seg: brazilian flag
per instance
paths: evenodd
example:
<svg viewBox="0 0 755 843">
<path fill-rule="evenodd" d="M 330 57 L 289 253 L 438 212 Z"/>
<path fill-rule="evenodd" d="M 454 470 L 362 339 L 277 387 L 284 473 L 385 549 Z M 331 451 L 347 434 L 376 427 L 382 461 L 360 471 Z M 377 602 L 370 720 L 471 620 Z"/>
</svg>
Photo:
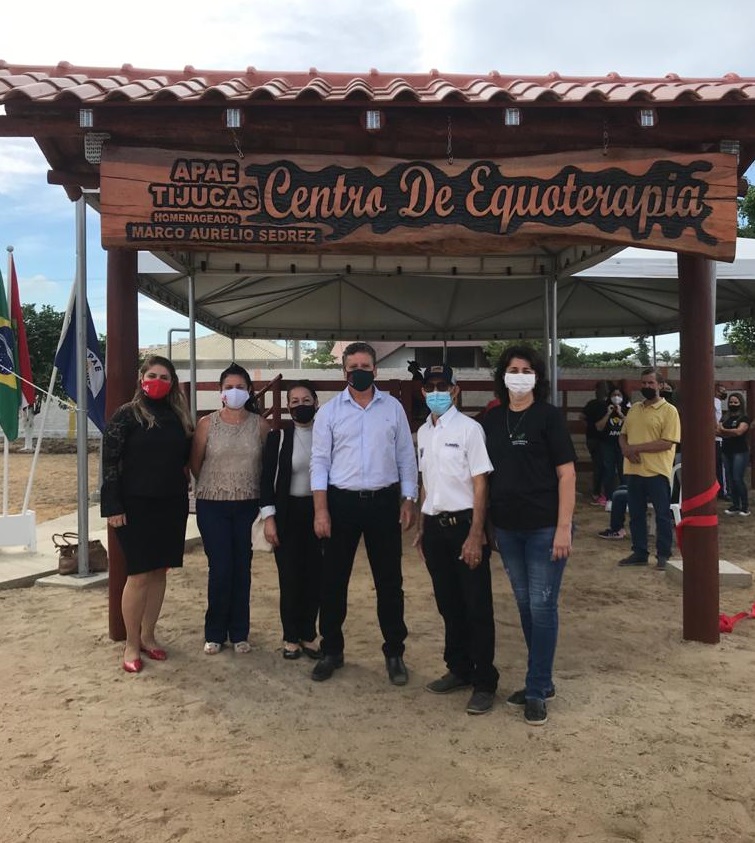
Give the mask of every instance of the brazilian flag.
<svg viewBox="0 0 755 843">
<path fill-rule="evenodd" d="M 18 417 L 20 402 L 20 392 L 16 372 L 16 342 L 9 314 L 8 301 L 1 272 L 0 275 L 0 426 L 9 442 L 18 438 Z"/>
</svg>

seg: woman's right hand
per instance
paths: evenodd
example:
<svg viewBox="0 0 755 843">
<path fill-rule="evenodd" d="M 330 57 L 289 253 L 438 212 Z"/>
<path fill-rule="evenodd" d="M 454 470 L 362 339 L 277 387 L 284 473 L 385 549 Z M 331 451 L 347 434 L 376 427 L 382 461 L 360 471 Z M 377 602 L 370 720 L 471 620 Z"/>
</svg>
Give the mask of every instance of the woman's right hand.
<svg viewBox="0 0 755 843">
<path fill-rule="evenodd" d="M 280 543 L 277 532 L 277 527 L 274 516 L 271 516 L 264 520 L 264 536 L 266 540 L 271 546 L 275 548 L 279 547 Z"/>
<path fill-rule="evenodd" d="M 125 513 L 109 516 L 107 518 L 107 524 L 112 527 L 117 528 L 126 525 L 126 517 Z"/>
</svg>

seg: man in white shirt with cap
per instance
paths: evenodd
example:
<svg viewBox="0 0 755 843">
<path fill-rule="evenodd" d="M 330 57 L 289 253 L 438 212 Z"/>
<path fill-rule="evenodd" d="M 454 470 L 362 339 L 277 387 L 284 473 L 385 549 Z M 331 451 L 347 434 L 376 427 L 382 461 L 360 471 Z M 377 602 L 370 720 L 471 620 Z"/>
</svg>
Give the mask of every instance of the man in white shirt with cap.
<svg viewBox="0 0 755 843">
<path fill-rule="evenodd" d="M 444 658 L 448 671 L 425 687 L 431 693 L 444 694 L 471 687 L 473 691 L 466 708 L 468 714 L 484 714 L 492 709 L 499 675 L 494 665 L 495 637 L 490 568 L 490 549 L 486 542 L 484 529 L 487 501 L 487 476 L 493 469 L 487 453 L 484 432 L 479 424 L 456 409 L 454 404 L 459 392 L 452 369 L 444 365 L 427 368 L 424 374 L 422 392 L 431 414 L 417 433 L 420 471 L 422 475 L 422 502 L 419 528 L 415 545 L 426 564 L 431 577 L 437 606 L 445 625 Z"/>
</svg>

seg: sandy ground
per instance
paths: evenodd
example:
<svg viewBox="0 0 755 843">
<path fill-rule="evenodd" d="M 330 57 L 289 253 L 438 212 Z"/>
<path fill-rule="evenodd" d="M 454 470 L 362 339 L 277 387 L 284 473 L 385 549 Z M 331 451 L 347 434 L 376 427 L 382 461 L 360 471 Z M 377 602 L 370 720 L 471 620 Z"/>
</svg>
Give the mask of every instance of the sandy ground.
<svg viewBox="0 0 755 843">
<path fill-rule="evenodd" d="M 501 684 L 498 704 L 491 714 L 473 719 L 464 713 L 467 692 L 438 698 L 423 691 L 424 683 L 442 673 L 442 631 L 426 571 L 410 547 L 405 556 L 408 687 L 391 687 L 385 675 L 368 566 L 361 550 L 352 581 L 345 667 L 328 683 L 312 683 L 310 660 L 282 660 L 273 556 L 257 552 L 254 560 L 252 653 L 241 657 L 227 651 L 212 659 L 201 654 L 206 566 L 201 550 L 187 555 L 185 569 L 171 573 L 161 630 L 171 658 L 165 663 L 148 662 L 142 675 L 132 676 L 120 671 L 121 646 L 108 640 L 106 593 L 35 588 L 0 592 L 0 820 L 0 840 L 15 843 L 262 841 L 468 843 L 495 841 L 728 841 L 755 841 L 755 621 L 744 620 L 716 646 L 681 642 L 681 591 L 653 570 L 619 570 L 615 563 L 630 545 L 595 538 L 609 516 L 581 502 L 574 553 L 563 584 L 560 643 L 555 674 L 558 692 L 545 728 L 527 727 L 519 710 L 504 705 L 505 695 L 522 685 L 525 654 L 514 603 L 499 561 L 493 568 Z M 721 556 L 755 570 L 755 519 L 721 519 Z M 755 590 L 722 591 L 721 610 L 730 614 L 751 607 Z M 52 497 L 74 494 L 63 470 L 57 475 L 51 459 L 43 473 Z"/>
</svg>

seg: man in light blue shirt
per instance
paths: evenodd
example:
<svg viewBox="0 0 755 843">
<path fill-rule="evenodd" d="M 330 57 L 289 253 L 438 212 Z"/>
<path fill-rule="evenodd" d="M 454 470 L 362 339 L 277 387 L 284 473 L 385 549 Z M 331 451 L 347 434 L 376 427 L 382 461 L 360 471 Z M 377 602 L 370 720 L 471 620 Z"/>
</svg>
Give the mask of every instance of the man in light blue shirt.
<svg viewBox="0 0 755 843">
<path fill-rule="evenodd" d="M 408 420 L 400 402 L 373 386 L 377 371 L 375 350 L 366 343 L 356 342 L 345 348 L 342 361 L 348 388 L 325 405 L 315 417 L 311 463 L 311 484 L 315 508 L 314 530 L 325 546 L 320 617 L 323 656 L 312 673 L 313 681 L 326 681 L 343 663 L 344 638 L 341 630 L 346 617 L 348 584 L 359 539 L 363 537 L 376 589 L 378 618 L 384 639 L 383 649 L 389 680 L 396 685 L 405 685 L 409 679 L 403 657 L 406 634 L 401 564 L 401 529 L 408 530 L 416 520 L 417 464 Z"/>
</svg>

